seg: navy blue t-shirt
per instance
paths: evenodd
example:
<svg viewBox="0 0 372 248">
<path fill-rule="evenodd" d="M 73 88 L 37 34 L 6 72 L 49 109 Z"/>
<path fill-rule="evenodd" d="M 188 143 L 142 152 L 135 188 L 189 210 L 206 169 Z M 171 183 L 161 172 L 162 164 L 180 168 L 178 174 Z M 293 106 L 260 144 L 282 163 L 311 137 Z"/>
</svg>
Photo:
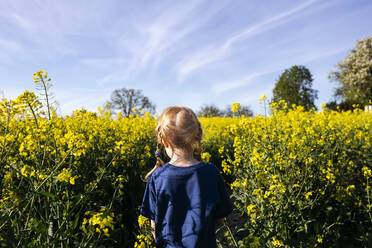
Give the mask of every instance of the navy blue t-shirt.
<svg viewBox="0 0 372 248">
<path fill-rule="evenodd" d="M 144 195 L 140 214 L 150 219 L 155 220 L 155 234 L 156 238 L 155 242 L 158 247 L 182 247 L 187 248 L 206 247 L 211 248 L 216 247 L 215 224 L 216 219 L 225 217 L 232 212 L 232 203 L 227 193 L 226 188 L 221 175 L 218 170 L 213 164 L 205 162 L 186 167 L 180 167 L 167 163 L 156 170 L 148 179 Z"/>
</svg>

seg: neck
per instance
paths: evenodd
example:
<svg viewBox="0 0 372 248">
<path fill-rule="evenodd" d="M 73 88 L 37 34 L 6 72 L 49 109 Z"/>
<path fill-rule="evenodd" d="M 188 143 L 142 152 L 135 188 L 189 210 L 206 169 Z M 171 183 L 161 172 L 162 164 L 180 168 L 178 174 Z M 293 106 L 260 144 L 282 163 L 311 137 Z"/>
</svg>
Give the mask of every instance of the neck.
<svg viewBox="0 0 372 248">
<path fill-rule="evenodd" d="M 180 150 L 176 149 L 173 154 L 169 162 L 170 164 L 180 166 L 185 166 L 192 165 L 198 162 L 200 162 L 193 157 L 193 151 L 188 151 Z"/>
</svg>

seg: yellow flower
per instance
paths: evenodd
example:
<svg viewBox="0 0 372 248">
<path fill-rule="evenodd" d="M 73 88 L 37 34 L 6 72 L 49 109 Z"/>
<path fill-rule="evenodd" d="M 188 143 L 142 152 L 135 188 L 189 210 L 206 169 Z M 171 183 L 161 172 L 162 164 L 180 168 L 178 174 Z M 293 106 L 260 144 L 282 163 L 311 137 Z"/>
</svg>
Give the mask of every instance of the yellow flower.
<svg viewBox="0 0 372 248">
<path fill-rule="evenodd" d="M 308 159 L 307 157 L 305 164 L 307 165 L 313 162 L 313 160 L 310 156 Z"/>
<path fill-rule="evenodd" d="M 28 165 L 24 165 L 21 169 L 21 174 L 25 177 L 31 177 L 35 176 L 35 171 L 33 167 Z"/>
<path fill-rule="evenodd" d="M 258 196 L 263 194 L 263 190 L 261 189 L 254 189 L 252 193 L 252 195 L 254 195 Z"/>
<path fill-rule="evenodd" d="M 76 176 L 72 177 L 72 170 L 70 169 L 63 168 L 62 172 L 61 173 L 57 175 L 56 179 L 61 182 L 65 182 L 69 183 L 73 185 L 75 184 L 75 179 L 79 176 Z"/>
<path fill-rule="evenodd" d="M 259 99 L 259 103 L 261 104 L 265 102 L 267 99 L 266 94 L 263 94 Z"/>
<path fill-rule="evenodd" d="M 126 182 L 127 181 L 124 177 L 123 175 L 119 175 L 116 180 L 118 182 L 124 182 L 122 181 Z"/>
<path fill-rule="evenodd" d="M 256 205 L 252 204 L 251 204 L 247 206 L 247 209 L 249 216 L 252 212 L 253 214 L 256 210 L 255 207 L 256 209 Z"/>
<path fill-rule="evenodd" d="M 109 229 L 108 228 L 104 228 L 103 231 L 104 231 L 104 235 L 108 237 L 110 236 L 109 231 Z"/>
<path fill-rule="evenodd" d="M 205 152 L 201 154 L 201 159 L 204 161 L 209 162 L 211 157 L 211 155 L 207 152 Z"/>
<path fill-rule="evenodd" d="M 232 104 L 231 108 L 233 113 L 235 113 L 240 112 L 238 111 L 242 108 L 240 104 L 239 103 L 236 103 Z"/>
<path fill-rule="evenodd" d="M 283 242 L 279 240 L 275 237 L 274 236 L 272 243 L 275 247 L 282 247 L 283 246 Z"/>
<path fill-rule="evenodd" d="M 39 177 L 38 175 L 39 179 L 43 180 L 48 176 L 44 174 L 39 174 Z"/>
<path fill-rule="evenodd" d="M 266 94 L 264 94 L 260 96 L 260 100 L 267 100 L 267 98 Z"/>
<path fill-rule="evenodd" d="M 319 235 L 318 236 L 317 241 L 318 243 L 322 243 L 323 241 L 322 237 Z"/>
<path fill-rule="evenodd" d="M 346 189 L 347 194 L 351 196 L 351 190 L 354 190 L 355 189 L 355 185 L 349 185 Z"/>
<path fill-rule="evenodd" d="M 99 233 L 103 232 L 104 235 L 108 237 L 110 236 L 109 229 L 114 230 L 114 221 L 113 216 L 114 218 L 114 213 L 109 214 L 105 214 L 103 213 L 106 209 L 104 208 L 100 210 L 102 211 L 101 212 L 95 213 L 88 220 L 84 220 L 82 224 L 84 229 L 86 224 L 87 224 L 92 227 L 95 227 L 95 231 Z M 90 211 L 86 211 L 85 215 L 89 215 L 93 212 Z"/>
<path fill-rule="evenodd" d="M 6 172 L 4 176 L 5 181 L 10 181 L 11 179 L 11 174 L 8 172 Z"/>
<path fill-rule="evenodd" d="M 235 188 L 240 187 L 240 180 L 239 179 L 235 179 L 233 183 L 232 182 L 230 186 L 232 187 L 230 188 Z"/>
<path fill-rule="evenodd" d="M 369 178 L 372 176 L 372 173 L 371 169 L 367 168 L 369 167 L 364 166 L 362 169 L 362 170 L 364 177 Z"/>
<path fill-rule="evenodd" d="M 138 218 L 138 223 L 140 228 L 143 228 L 141 227 L 146 226 L 148 220 L 149 219 L 141 215 L 139 215 Z"/>
<path fill-rule="evenodd" d="M 21 174 L 26 177 L 28 176 L 27 169 L 27 165 L 25 165 L 21 170 Z"/>
<path fill-rule="evenodd" d="M 309 192 L 305 194 L 305 198 L 308 199 L 309 199 L 310 196 L 312 196 L 312 192 Z"/>
</svg>

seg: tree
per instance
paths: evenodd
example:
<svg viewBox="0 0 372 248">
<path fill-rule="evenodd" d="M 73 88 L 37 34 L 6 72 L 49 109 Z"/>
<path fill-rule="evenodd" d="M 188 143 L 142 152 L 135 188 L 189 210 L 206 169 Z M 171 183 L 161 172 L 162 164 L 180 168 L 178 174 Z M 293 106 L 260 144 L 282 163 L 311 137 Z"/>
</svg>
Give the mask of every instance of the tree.
<svg viewBox="0 0 372 248">
<path fill-rule="evenodd" d="M 285 100 L 288 106 L 292 106 L 294 104 L 303 106 L 307 109 L 316 108 L 314 104 L 314 100 L 318 98 L 317 93 L 318 91 L 311 88 L 313 79 L 311 74 L 309 70 L 304 66 L 299 65 L 295 65 L 290 68 L 285 70 L 280 76 L 274 87 L 273 91 L 273 95 L 272 102 L 278 102 L 281 100 Z"/>
<path fill-rule="evenodd" d="M 223 112 L 223 116 L 226 117 L 241 116 L 245 115 L 243 116 L 249 117 L 253 116 L 253 112 L 250 107 L 251 106 L 240 105 L 238 110 L 237 113 L 234 114 L 232 110 L 232 105 L 227 105 L 227 106 Z"/>
<path fill-rule="evenodd" d="M 201 107 L 201 108 L 197 113 L 198 117 L 208 117 L 223 116 L 223 111 L 220 110 L 217 106 L 213 104 L 207 105 L 206 104 Z"/>
<path fill-rule="evenodd" d="M 208 105 L 204 104 L 197 113 L 198 117 L 224 117 L 243 116 L 253 116 L 253 112 L 250 108 L 249 106 L 243 106 L 239 104 L 239 108 L 236 113 L 233 113 L 232 109 L 232 105 L 227 105 L 225 109 L 223 110 L 222 110 L 215 105 L 213 104 Z"/>
<path fill-rule="evenodd" d="M 348 100 L 344 100 L 339 103 L 338 104 L 337 100 L 333 100 L 327 103 L 326 103 L 325 107 L 329 110 L 341 111 L 345 111 L 355 109 L 355 105 L 356 103 Z M 361 106 L 357 107 L 363 109 L 363 107 Z"/>
<path fill-rule="evenodd" d="M 141 115 L 142 108 L 146 112 L 151 112 L 149 113 L 154 114 L 156 106 L 150 102 L 149 98 L 143 95 L 141 90 L 121 88 L 122 89 L 115 89 L 111 95 L 111 100 L 107 101 L 105 105 L 107 106 L 106 109 L 118 109 L 125 117 L 129 117 L 130 114 L 134 115 Z"/>
<path fill-rule="evenodd" d="M 337 64 L 338 71 L 331 71 L 328 77 L 332 80 L 340 83 L 340 87 L 336 89 L 334 96 L 340 98 L 344 101 L 362 105 L 362 106 L 367 105 L 372 98 L 372 35 L 362 40 L 357 40 L 357 44 L 356 46 L 345 59 Z"/>
</svg>

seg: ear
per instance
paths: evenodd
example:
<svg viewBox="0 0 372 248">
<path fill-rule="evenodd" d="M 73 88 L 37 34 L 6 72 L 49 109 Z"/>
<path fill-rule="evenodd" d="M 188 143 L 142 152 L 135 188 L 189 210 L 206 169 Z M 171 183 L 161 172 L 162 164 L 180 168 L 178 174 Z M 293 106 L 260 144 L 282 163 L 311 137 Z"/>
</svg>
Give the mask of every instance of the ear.
<svg viewBox="0 0 372 248">
<path fill-rule="evenodd" d="M 168 148 L 169 144 L 167 142 L 163 137 L 162 140 L 162 141 L 165 147 Z"/>
</svg>

